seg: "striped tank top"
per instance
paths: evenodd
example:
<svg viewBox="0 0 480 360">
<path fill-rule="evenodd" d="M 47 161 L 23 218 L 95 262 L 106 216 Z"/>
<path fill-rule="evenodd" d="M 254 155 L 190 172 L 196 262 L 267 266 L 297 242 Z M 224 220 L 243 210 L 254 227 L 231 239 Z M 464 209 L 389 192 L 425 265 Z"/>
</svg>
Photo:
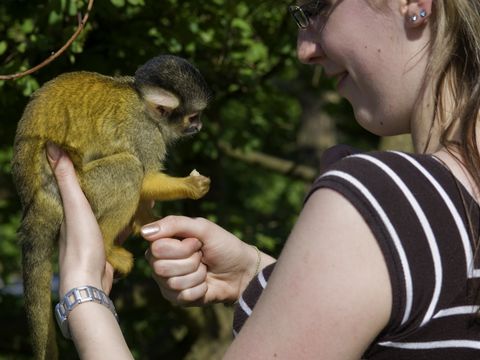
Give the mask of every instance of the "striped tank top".
<svg viewBox="0 0 480 360">
<path fill-rule="evenodd" d="M 345 146 L 337 146 L 326 152 L 325 161 L 330 164 L 314 183 L 307 197 L 319 188 L 328 188 L 337 191 L 352 203 L 368 224 L 378 243 L 386 261 L 392 288 L 392 312 L 389 322 L 364 354 L 363 359 L 388 360 L 414 360 L 418 359 L 447 360 L 480 359 L 480 323 L 476 314 L 479 309 L 480 262 L 474 249 L 479 235 L 480 212 L 478 204 L 440 161 L 429 155 L 410 154 L 398 152 L 382 152 L 358 153 Z M 250 314 L 263 289 L 268 285 L 268 279 L 274 268 L 273 264 L 261 271 L 250 283 L 236 305 L 234 316 L 233 331 L 237 334 Z"/>
</svg>

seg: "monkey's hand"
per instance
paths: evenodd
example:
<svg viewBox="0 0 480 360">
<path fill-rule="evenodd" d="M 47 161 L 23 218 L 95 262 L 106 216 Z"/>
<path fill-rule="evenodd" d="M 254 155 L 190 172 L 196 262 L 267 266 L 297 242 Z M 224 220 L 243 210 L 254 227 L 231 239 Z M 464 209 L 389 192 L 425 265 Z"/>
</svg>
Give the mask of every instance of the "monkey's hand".
<svg viewBox="0 0 480 360">
<path fill-rule="evenodd" d="M 190 184 L 190 199 L 198 199 L 204 196 L 208 192 L 210 185 L 210 178 L 201 175 L 198 171 L 194 169 L 187 178 L 187 183 Z"/>
<path fill-rule="evenodd" d="M 146 174 L 142 182 L 141 199 L 144 200 L 161 200 L 159 201 L 182 199 L 188 198 L 193 199 L 198 199 L 205 195 L 209 189 L 210 182 L 209 178 L 199 174 L 195 169 L 186 177 L 176 178 L 160 172 Z"/>
</svg>

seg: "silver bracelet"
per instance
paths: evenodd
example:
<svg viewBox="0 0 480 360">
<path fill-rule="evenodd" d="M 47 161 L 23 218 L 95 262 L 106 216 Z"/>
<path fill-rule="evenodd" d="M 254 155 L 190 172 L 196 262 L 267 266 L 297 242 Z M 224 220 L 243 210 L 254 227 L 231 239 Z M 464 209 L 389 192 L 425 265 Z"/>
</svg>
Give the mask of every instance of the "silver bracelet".
<svg viewBox="0 0 480 360">
<path fill-rule="evenodd" d="M 71 337 L 67 319 L 69 314 L 74 308 L 80 304 L 92 301 L 106 306 L 112 313 L 118 322 L 118 317 L 113 303 L 107 295 L 101 290 L 92 286 L 87 285 L 74 288 L 67 292 L 56 306 L 55 309 L 55 317 L 62 333 L 65 338 L 71 339 Z"/>
</svg>

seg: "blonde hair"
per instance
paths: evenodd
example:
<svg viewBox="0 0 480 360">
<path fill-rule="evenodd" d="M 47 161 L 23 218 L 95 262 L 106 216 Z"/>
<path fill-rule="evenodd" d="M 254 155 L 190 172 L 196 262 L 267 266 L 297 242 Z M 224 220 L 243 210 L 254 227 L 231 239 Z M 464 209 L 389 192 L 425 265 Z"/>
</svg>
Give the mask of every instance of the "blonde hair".
<svg viewBox="0 0 480 360">
<path fill-rule="evenodd" d="M 440 144 L 448 148 L 455 148 L 460 154 L 462 161 L 474 180 L 477 188 L 480 189 L 480 155 L 477 140 L 476 130 L 480 112 L 480 1 L 464 0 L 434 0 L 433 5 L 431 23 L 432 37 L 430 46 L 431 56 L 427 71 L 426 81 L 436 85 L 434 96 L 435 103 L 433 122 L 437 122 L 441 129 Z M 453 104 L 449 103 L 448 114 L 443 99 L 446 91 L 450 91 Z M 452 135 L 455 130 L 459 129 L 460 138 L 454 139 Z"/>
</svg>

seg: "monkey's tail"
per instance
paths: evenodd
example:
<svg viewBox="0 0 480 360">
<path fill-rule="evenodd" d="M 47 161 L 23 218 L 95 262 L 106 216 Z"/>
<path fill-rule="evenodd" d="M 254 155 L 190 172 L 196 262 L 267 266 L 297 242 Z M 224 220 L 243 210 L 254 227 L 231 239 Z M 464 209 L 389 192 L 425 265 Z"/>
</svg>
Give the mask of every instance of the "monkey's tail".
<svg viewBox="0 0 480 360">
<path fill-rule="evenodd" d="M 63 218 L 63 210 L 55 197 L 40 190 L 24 214 L 18 234 L 22 245 L 22 258 L 25 308 L 30 330 L 31 338 L 35 359 L 40 360 L 53 360 L 58 359 L 58 352 L 56 340 L 56 332 L 51 299 L 52 260 L 60 226 Z"/>
</svg>

